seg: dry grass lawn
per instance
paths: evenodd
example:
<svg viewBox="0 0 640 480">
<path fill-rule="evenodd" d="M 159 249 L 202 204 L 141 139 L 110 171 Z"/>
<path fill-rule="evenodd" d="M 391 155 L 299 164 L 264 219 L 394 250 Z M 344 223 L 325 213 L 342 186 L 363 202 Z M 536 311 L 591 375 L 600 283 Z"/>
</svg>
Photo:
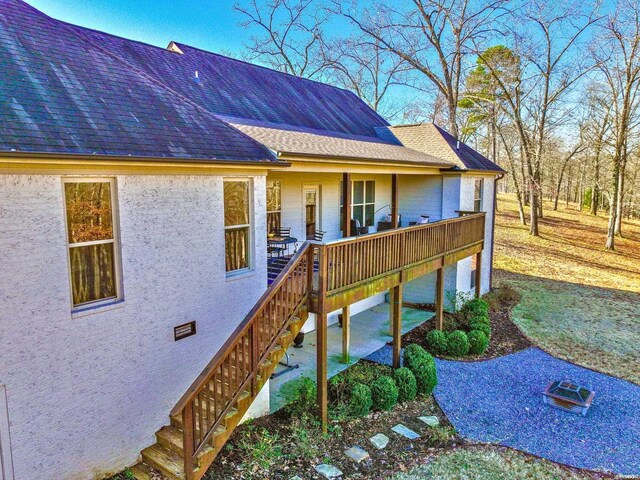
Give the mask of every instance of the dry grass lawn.
<svg viewBox="0 0 640 480">
<path fill-rule="evenodd" d="M 534 341 L 549 352 L 582 365 L 639 383 L 640 377 L 640 222 L 626 222 L 622 225 L 625 238 L 617 239 L 616 252 L 604 250 L 607 220 L 604 216 L 595 217 L 563 206 L 556 212 L 552 211 L 550 202 L 546 204 L 545 216 L 540 225 L 541 238 L 528 236 L 528 228 L 519 223 L 515 198 L 501 195 L 496 225 L 496 249 L 495 256 L 496 282 L 506 281 L 516 288 L 522 296 L 520 304 L 513 310 L 513 321 Z"/>
<path fill-rule="evenodd" d="M 597 478 L 597 476 L 584 472 L 575 472 L 548 461 L 539 459 L 513 450 L 496 447 L 473 447 L 471 448 L 457 448 L 445 453 L 439 454 L 430 462 L 407 473 L 397 475 L 391 480 L 424 480 L 428 479 L 447 480 L 505 480 L 524 479 L 547 480 L 584 480 Z"/>
</svg>

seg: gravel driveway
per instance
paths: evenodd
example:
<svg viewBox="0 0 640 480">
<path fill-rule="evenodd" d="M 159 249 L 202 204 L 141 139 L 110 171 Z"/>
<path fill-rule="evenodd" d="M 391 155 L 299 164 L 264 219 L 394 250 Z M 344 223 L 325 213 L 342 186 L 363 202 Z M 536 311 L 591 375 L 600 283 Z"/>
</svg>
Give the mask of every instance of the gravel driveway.
<svg viewBox="0 0 640 480">
<path fill-rule="evenodd" d="M 502 444 L 571 466 L 626 475 L 640 475 L 640 386 L 557 359 L 537 348 L 530 348 L 523 351 L 486 361 L 468 362 L 437 360 L 438 384 L 435 393 L 436 399 L 460 434 L 472 440 Z M 556 379 L 570 379 L 595 391 L 594 401 L 585 418 L 555 409 L 543 404 L 542 393 L 548 383 Z"/>
</svg>

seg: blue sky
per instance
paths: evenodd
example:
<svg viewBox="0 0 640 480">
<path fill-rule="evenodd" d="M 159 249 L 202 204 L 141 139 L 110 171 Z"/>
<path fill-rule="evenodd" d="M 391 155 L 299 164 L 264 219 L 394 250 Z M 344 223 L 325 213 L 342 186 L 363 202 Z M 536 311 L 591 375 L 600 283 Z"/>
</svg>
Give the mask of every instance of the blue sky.
<svg viewBox="0 0 640 480">
<path fill-rule="evenodd" d="M 240 18 L 233 8 L 234 0 L 174 0 L 170 1 L 164 0 L 27 0 L 32 6 L 57 19 L 164 47 L 172 40 L 219 53 L 232 52 L 238 54 L 242 48 L 242 44 L 248 37 L 248 32 L 237 24 Z"/>
</svg>

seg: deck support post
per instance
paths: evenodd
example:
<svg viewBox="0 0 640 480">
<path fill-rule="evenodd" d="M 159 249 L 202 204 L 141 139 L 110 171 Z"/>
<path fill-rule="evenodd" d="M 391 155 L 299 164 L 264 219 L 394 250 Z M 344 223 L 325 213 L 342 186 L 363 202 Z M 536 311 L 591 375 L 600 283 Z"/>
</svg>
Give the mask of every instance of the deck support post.
<svg viewBox="0 0 640 480">
<path fill-rule="evenodd" d="M 351 228 L 352 193 L 351 173 L 343 173 L 342 188 L 342 199 L 343 209 L 342 213 L 343 233 L 343 237 L 347 238 L 352 235 Z M 350 305 L 345 305 L 342 310 L 342 362 L 348 364 L 350 360 L 349 350 L 350 348 Z"/>
<path fill-rule="evenodd" d="M 442 267 L 437 270 L 436 288 L 435 307 L 435 311 L 436 329 L 443 331 L 443 314 L 444 292 L 444 267 Z"/>
<path fill-rule="evenodd" d="M 317 393 L 317 400 L 319 411 L 319 418 L 321 422 L 323 434 L 327 432 L 328 412 L 327 387 L 327 376 L 328 372 L 327 365 L 327 317 L 326 313 L 321 313 L 317 315 Z"/>
<path fill-rule="evenodd" d="M 481 293 L 481 289 L 482 267 L 482 250 L 476 254 L 476 259 L 475 282 L 475 297 L 480 299 Z"/>
<path fill-rule="evenodd" d="M 399 368 L 401 355 L 402 341 L 401 337 L 402 333 L 402 292 L 403 288 L 401 284 L 394 287 L 390 290 L 391 296 L 390 294 L 391 303 L 390 307 L 392 320 L 391 326 L 393 339 L 393 355 L 392 362 L 393 368 Z"/>
<path fill-rule="evenodd" d="M 349 354 L 350 346 L 350 304 L 342 308 L 342 362 L 346 364 L 350 364 L 350 352 Z"/>
<path fill-rule="evenodd" d="M 398 185 L 398 174 L 392 174 L 391 177 L 391 228 L 396 230 L 399 226 L 398 216 L 399 214 Z M 395 348 L 395 332 L 394 328 L 396 319 L 394 307 L 396 303 L 397 292 L 394 287 L 389 290 L 390 301 L 390 309 L 389 313 L 390 315 L 389 322 L 390 324 L 389 333 L 394 339 L 394 350 Z M 401 311 L 402 299 L 402 291 L 399 290 L 400 311 Z M 394 360 L 395 358 L 395 349 L 394 351 Z"/>
</svg>

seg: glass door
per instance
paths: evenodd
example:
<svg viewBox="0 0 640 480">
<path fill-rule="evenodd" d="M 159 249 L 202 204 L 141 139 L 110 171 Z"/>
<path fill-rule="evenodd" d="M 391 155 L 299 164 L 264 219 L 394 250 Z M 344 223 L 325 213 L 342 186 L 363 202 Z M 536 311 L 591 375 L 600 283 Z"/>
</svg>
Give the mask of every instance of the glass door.
<svg viewBox="0 0 640 480">
<path fill-rule="evenodd" d="M 319 219 L 320 211 L 319 186 L 305 186 L 303 190 L 305 217 L 306 239 L 312 241 L 315 237 L 316 230 L 320 230 L 320 223 Z"/>
</svg>

